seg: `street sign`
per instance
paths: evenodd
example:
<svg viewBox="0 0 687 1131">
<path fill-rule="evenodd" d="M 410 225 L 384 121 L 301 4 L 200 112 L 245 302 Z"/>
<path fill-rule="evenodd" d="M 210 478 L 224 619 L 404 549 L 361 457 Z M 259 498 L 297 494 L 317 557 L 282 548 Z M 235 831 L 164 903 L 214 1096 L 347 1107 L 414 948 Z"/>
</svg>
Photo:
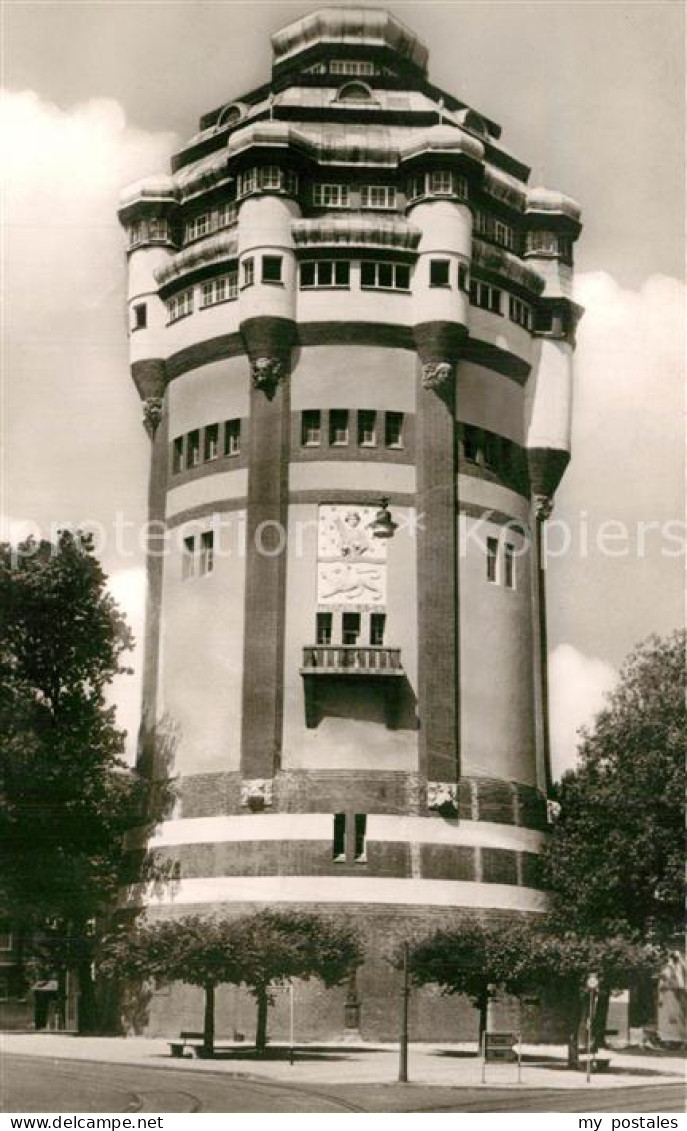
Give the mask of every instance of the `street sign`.
<svg viewBox="0 0 687 1131">
<path fill-rule="evenodd" d="M 515 1049 L 519 1042 L 519 1034 L 512 1032 L 492 1032 L 484 1034 L 484 1053 L 485 1061 L 489 1063 L 513 1063 L 517 1061 L 518 1057 Z"/>
</svg>

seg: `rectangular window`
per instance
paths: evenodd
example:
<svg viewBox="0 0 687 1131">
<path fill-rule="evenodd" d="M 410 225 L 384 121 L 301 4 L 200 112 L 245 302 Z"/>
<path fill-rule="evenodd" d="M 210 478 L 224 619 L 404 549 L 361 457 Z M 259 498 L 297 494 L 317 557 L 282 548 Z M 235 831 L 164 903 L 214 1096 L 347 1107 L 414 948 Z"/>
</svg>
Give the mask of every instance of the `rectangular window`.
<svg viewBox="0 0 687 1131">
<path fill-rule="evenodd" d="M 336 409 L 331 409 L 329 416 L 329 441 L 330 445 L 348 445 L 349 439 L 348 410 Z"/>
<path fill-rule="evenodd" d="M 515 571 L 514 548 L 512 544 L 506 543 L 504 547 L 504 584 L 507 589 L 515 589 Z"/>
<path fill-rule="evenodd" d="M 164 218 L 158 217 L 151 217 L 149 221 L 149 239 L 154 242 L 166 241 L 169 237 L 168 221 Z"/>
<path fill-rule="evenodd" d="M 208 531 L 201 534 L 200 541 L 200 575 L 203 576 L 213 571 L 214 562 L 214 531 Z"/>
<path fill-rule="evenodd" d="M 130 225 L 129 232 L 129 241 L 132 246 L 137 244 L 141 241 L 142 235 L 142 226 L 140 220 Z"/>
<path fill-rule="evenodd" d="M 358 643 L 360 633 L 361 621 L 361 617 L 359 613 L 344 612 L 342 616 L 342 643 L 345 645 L 354 645 Z"/>
<path fill-rule="evenodd" d="M 409 201 L 417 199 L 421 197 L 425 194 L 425 174 L 409 178 L 406 187 L 406 194 Z"/>
<path fill-rule="evenodd" d="M 186 241 L 191 241 L 200 238 L 208 233 L 210 229 L 210 215 L 206 212 L 195 217 L 186 224 Z"/>
<path fill-rule="evenodd" d="M 528 231 L 526 239 L 526 252 L 554 256 L 558 253 L 558 238 L 555 232 L 538 230 L 540 231 Z"/>
<path fill-rule="evenodd" d="M 469 269 L 468 264 L 460 263 L 458 267 L 458 288 L 462 291 L 469 292 Z"/>
<path fill-rule="evenodd" d="M 0 930 L 0 951 L 5 952 L 10 952 L 13 948 L 13 937 L 11 931 L 5 927 Z"/>
<path fill-rule="evenodd" d="M 332 613 L 325 612 L 321 613 L 317 613 L 316 622 L 316 640 L 318 645 L 330 645 L 332 641 L 332 622 L 333 618 Z"/>
<path fill-rule="evenodd" d="M 174 474 L 180 473 L 183 469 L 184 463 L 184 437 L 181 436 L 174 439 L 173 444 L 172 470 Z"/>
<path fill-rule="evenodd" d="M 526 329 L 530 329 L 531 325 L 531 309 L 525 302 L 511 295 L 509 298 L 509 316 L 511 320 Z"/>
<path fill-rule="evenodd" d="M 495 218 L 493 226 L 493 238 L 496 243 L 506 248 L 512 249 L 514 245 L 514 232 L 512 227 Z"/>
<path fill-rule="evenodd" d="M 266 255 L 262 257 L 262 283 L 281 283 L 282 279 L 282 256 L 277 256 Z"/>
<path fill-rule="evenodd" d="M 355 814 L 355 836 L 354 859 L 357 863 L 366 863 L 366 814 Z"/>
<path fill-rule="evenodd" d="M 451 172 L 447 170 L 434 170 L 429 175 L 429 190 L 432 195 L 451 195 L 453 191 L 452 176 Z"/>
<path fill-rule="evenodd" d="M 470 462 L 477 462 L 479 449 L 477 430 L 468 425 L 463 427 L 463 438 L 462 442 L 463 452 L 463 458 Z"/>
<path fill-rule="evenodd" d="M 200 462 L 200 430 L 194 430 L 188 434 L 187 440 L 186 459 L 186 464 L 187 468 L 192 468 L 198 466 Z"/>
<path fill-rule="evenodd" d="M 404 417 L 402 413 L 394 412 L 387 412 L 385 416 L 385 446 L 391 448 L 403 448 L 403 423 Z"/>
<path fill-rule="evenodd" d="M 393 289 L 408 290 L 410 286 L 410 267 L 405 264 L 368 261 L 362 261 L 361 266 L 361 287 L 366 288 Z"/>
<path fill-rule="evenodd" d="M 487 556 L 486 560 L 487 572 L 487 580 L 493 583 L 497 583 L 498 540 L 490 536 L 487 540 Z"/>
<path fill-rule="evenodd" d="M 553 331 L 553 312 L 550 310 L 541 310 L 536 312 L 535 319 L 535 328 L 537 332 L 546 333 Z"/>
<path fill-rule="evenodd" d="M 285 170 L 285 188 L 287 193 L 291 195 L 297 195 L 299 190 L 299 180 L 297 174 L 290 170 Z"/>
<path fill-rule="evenodd" d="M 374 65 L 371 61 L 357 60 L 331 60 L 329 64 L 329 70 L 331 74 L 344 75 L 371 76 L 375 73 Z"/>
<path fill-rule="evenodd" d="M 346 854 L 346 817 L 345 813 L 334 814 L 333 825 L 333 841 L 332 854 L 335 861 L 345 862 Z"/>
<path fill-rule="evenodd" d="M 501 300 L 502 294 L 501 290 L 489 284 L 473 279 L 470 284 L 470 300 L 472 304 L 496 314 L 501 314 Z"/>
<path fill-rule="evenodd" d="M 241 443 L 241 423 L 240 419 L 233 419 L 225 422 L 224 452 L 225 456 L 235 456 L 240 453 Z"/>
<path fill-rule="evenodd" d="M 192 313 L 193 309 L 193 291 L 189 289 L 174 296 L 168 300 L 167 304 L 170 323 Z"/>
<path fill-rule="evenodd" d="M 386 614 L 382 613 L 370 613 L 370 646 L 382 646 L 384 642 L 384 634 L 385 630 Z"/>
<path fill-rule="evenodd" d="M 320 410 L 307 410 L 302 413 L 301 442 L 303 446 L 318 446 L 321 442 L 321 415 Z"/>
<path fill-rule="evenodd" d="M 216 459 L 219 454 L 219 424 L 213 424 L 205 427 L 204 442 L 204 461 L 210 461 Z"/>
<path fill-rule="evenodd" d="M 276 166 L 272 165 L 262 167 L 259 171 L 260 186 L 264 189 L 281 189 L 283 182 L 282 170 Z"/>
<path fill-rule="evenodd" d="M 431 287 L 450 287 L 450 282 L 449 274 L 450 268 L 450 264 L 449 260 L 441 259 L 432 259 L 430 262 L 430 277 L 429 281 Z"/>
<path fill-rule="evenodd" d="M 484 460 L 485 466 L 493 470 L 497 468 L 499 464 L 499 437 L 491 433 L 486 433 L 484 437 Z"/>
<path fill-rule="evenodd" d="M 244 288 L 254 285 L 255 275 L 254 258 L 250 257 L 244 260 L 242 264 L 242 284 Z"/>
<path fill-rule="evenodd" d="M 224 203 L 218 207 L 216 214 L 216 223 L 218 230 L 236 223 L 238 215 L 236 205 L 232 203 Z"/>
<path fill-rule="evenodd" d="M 349 189 L 347 185 L 337 184 L 320 183 L 313 185 L 313 205 L 317 207 L 340 208 L 348 207 L 349 199 Z"/>
<path fill-rule="evenodd" d="M 239 198 L 257 190 L 258 184 L 258 169 L 254 167 L 246 170 L 238 176 L 237 185 L 237 195 Z"/>
<path fill-rule="evenodd" d="M 358 413 L 358 445 L 370 447 L 376 446 L 376 412 L 373 410 L 360 410 Z"/>
<path fill-rule="evenodd" d="M 203 308 L 236 298 L 238 291 L 238 273 L 234 271 L 203 283 L 201 289 L 201 304 Z"/>
<path fill-rule="evenodd" d="M 364 185 L 360 187 L 361 199 L 361 208 L 368 209 L 396 209 L 396 190 L 394 186 L 382 185 Z"/>
<path fill-rule="evenodd" d="M 144 303 L 134 304 L 133 311 L 133 330 L 145 329 L 147 325 L 147 305 Z"/>
<path fill-rule="evenodd" d="M 193 577 L 195 573 L 195 538 L 191 536 L 183 539 L 182 562 L 182 579 L 186 580 Z"/>
</svg>

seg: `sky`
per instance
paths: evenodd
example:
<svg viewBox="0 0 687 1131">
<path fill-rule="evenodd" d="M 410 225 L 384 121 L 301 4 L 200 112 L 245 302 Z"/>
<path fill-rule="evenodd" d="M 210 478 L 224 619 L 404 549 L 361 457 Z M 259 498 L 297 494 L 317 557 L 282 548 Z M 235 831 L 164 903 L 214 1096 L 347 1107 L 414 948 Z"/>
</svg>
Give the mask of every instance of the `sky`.
<svg viewBox="0 0 687 1131">
<path fill-rule="evenodd" d="M 423 3 L 386 5 L 427 42 L 431 80 L 501 124 L 505 145 L 533 168 L 530 183 L 561 189 L 582 204 L 584 229 L 576 250 L 577 300 L 587 309 L 578 331 L 572 461 L 558 494 L 549 536 L 548 601 L 554 766 L 557 772 L 574 763 L 577 728 L 593 720 L 631 647 L 652 632 L 665 633 L 683 623 L 683 566 L 678 553 L 683 506 L 684 320 L 684 11 L 682 3 L 517 2 Z M 145 520 L 148 445 L 127 363 L 124 244 L 115 214 L 120 187 L 166 166 L 171 152 L 198 128 L 199 115 L 262 83 L 269 73 L 269 33 L 317 5 L 304 3 L 75 2 L 17 3 L 4 0 L 0 122 L 3 168 L 2 499 L 5 537 L 15 538 L 35 524 L 45 534 L 53 523 L 100 523 L 106 532 L 101 553 L 114 592 L 140 638 L 144 603 L 142 553 L 130 531 Z M 116 694 L 121 722 L 135 735 L 140 688 L 135 677 L 117 682 Z M 131 526 L 119 551 L 112 544 L 116 516 Z"/>
</svg>

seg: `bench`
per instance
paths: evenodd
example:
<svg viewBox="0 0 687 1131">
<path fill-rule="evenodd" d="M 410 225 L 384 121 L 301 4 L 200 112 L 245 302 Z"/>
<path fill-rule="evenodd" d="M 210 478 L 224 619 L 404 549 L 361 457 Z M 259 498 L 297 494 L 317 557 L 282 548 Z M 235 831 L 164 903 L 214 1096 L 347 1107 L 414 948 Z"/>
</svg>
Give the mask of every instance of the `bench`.
<svg viewBox="0 0 687 1131">
<path fill-rule="evenodd" d="M 579 1058 L 580 1069 L 586 1069 L 589 1062 L 592 1073 L 604 1072 L 609 1069 L 611 1060 L 610 1055 L 602 1052 L 598 1052 L 589 1054 L 585 1051 L 580 1051 Z"/>
<path fill-rule="evenodd" d="M 191 1049 L 192 1055 L 198 1058 L 203 1058 L 207 1055 L 204 1048 L 204 1033 L 199 1031 L 182 1031 L 178 1040 L 168 1042 L 171 1056 L 177 1058 L 183 1057 L 187 1046 Z M 214 1041 L 214 1051 L 224 1048 L 234 1047 L 226 1042 Z M 234 1042 L 241 1043 L 244 1039 L 244 1034 L 236 1032 L 234 1036 Z"/>
</svg>

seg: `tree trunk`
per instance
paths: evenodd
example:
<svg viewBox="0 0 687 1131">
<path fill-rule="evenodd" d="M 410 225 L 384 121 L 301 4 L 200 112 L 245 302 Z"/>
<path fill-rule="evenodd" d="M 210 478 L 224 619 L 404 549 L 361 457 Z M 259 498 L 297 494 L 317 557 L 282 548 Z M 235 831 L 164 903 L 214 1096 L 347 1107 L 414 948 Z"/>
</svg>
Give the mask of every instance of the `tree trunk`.
<svg viewBox="0 0 687 1131">
<path fill-rule="evenodd" d="M 477 1007 L 479 1011 L 479 1038 L 478 1036 L 479 1051 L 481 1052 L 483 1045 L 483 1038 L 487 1030 L 487 1026 L 489 1005 L 489 993 L 485 990 L 479 997 L 477 1003 Z"/>
<path fill-rule="evenodd" d="M 260 986 L 255 989 L 255 994 L 257 1001 L 257 1020 L 255 1046 L 257 1054 L 261 1055 L 266 1051 L 267 1042 L 268 993 L 266 986 Z"/>
<path fill-rule="evenodd" d="M 77 1027 L 80 1035 L 95 1034 L 98 1030 L 98 1014 L 91 962 L 87 960 L 83 960 L 77 965 L 76 972 L 79 990 Z"/>
<path fill-rule="evenodd" d="M 576 994 L 572 1000 L 568 1012 L 568 1068 L 574 1070 L 579 1069 L 579 1032 L 580 1024 L 583 1012 L 583 1001 L 580 994 Z"/>
<path fill-rule="evenodd" d="M 214 1052 L 215 1028 L 215 983 L 209 982 L 204 986 L 205 992 L 204 1027 L 203 1032 L 203 1047 L 204 1053 L 208 1056 L 212 1056 Z"/>
<path fill-rule="evenodd" d="M 594 1051 L 606 1047 L 606 1033 L 610 1000 L 610 991 L 606 989 L 601 989 L 598 995 L 595 1012 L 592 1022 L 592 1042 Z"/>
</svg>

